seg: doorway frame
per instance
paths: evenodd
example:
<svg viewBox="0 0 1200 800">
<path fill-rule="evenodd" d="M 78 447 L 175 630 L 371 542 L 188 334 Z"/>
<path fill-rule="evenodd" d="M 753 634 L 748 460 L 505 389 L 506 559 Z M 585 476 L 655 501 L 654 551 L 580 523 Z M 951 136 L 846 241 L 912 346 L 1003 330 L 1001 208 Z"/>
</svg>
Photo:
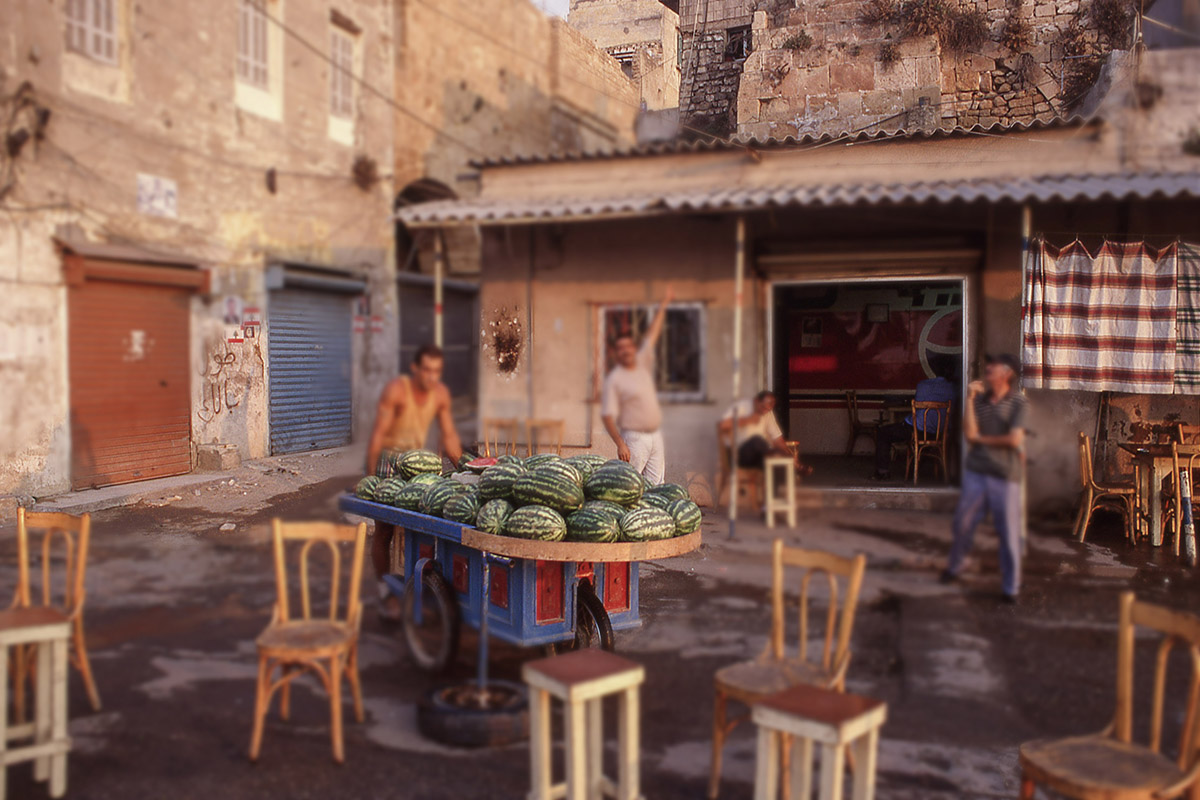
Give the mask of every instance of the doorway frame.
<svg viewBox="0 0 1200 800">
<path fill-rule="evenodd" d="M 846 276 L 815 278 L 785 278 L 764 280 L 767 297 L 765 322 L 766 364 L 765 378 L 769 387 L 776 388 L 777 382 L 775 352 L 775 292 L 777 288 L 793 286 L 813 286 L 844 285 L 851 283 L 959 282 L 963 292 L 962 358 L 959 397 L 965 398 L 970 376 L 969 368 L 974 341 L 972 322 L 973 288 L 970 273 L 956 271 L 948 273 L 923 273 L 880 276 Z M 941 486 L 925 487 L 909 485 L 895 486 L 849 486 L 819 487 L 823 491 L 920 492 L 959 492 L 961 482 L 961 466 L 959 482 Z M 965 460 L 966 448 L 965 434 L 960 426 L 959 445 L 960 461 Z M 790 416 L 790 395 L 788 411 Z"/>
</svg>

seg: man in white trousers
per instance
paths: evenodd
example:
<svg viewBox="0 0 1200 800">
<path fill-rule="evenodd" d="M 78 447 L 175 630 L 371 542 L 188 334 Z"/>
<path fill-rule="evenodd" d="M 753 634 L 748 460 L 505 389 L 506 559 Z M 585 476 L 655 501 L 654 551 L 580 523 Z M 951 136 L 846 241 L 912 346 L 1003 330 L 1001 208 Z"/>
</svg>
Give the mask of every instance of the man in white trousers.
<svg viewBox="0 0 1200 800">
<path fill-rule="evenodd" d="M 658 400 L 654 374 L 655 347 L 663 327 L 667 308 L 673 297 L 673 290 L 670 285 L 640 345 L 629 335 L 622 335 L 615 340 L 617 363 L 605 379 L 602 396 L 602 417 L 605 428 L 616 445 L 619 458 L 631 464 L 652 486 L 661 483 L 665 475 L 665 455 L 661 431 L 662 413 Z"/>
</svg>

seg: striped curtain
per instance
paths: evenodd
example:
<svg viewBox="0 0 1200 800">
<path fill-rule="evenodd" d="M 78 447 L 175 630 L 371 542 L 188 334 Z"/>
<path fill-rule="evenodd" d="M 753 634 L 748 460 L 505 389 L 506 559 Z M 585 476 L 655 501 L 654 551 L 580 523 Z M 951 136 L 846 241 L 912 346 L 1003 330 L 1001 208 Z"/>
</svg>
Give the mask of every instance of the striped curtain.
<svg viewBox="0 0 1200 800">
<path fill-rule="evenodd" d="M 1177 334 L 1175 380 L 1176 392 L 1182 394 L 1200 394 L 1200 244 L 1179 243 L 1178 247 Z"/>
<path fill-rule="evenodd" d="M 1024 324 L 1023 381 L 1027 387 L 1038 388 L 1171 394 L 1175 391 L 1177 362 L 1176 333 L 1177 281 L 1178 246 L 1174 244 L 1159 250 L 1140 243 L 1105 243 L 1094 256 L 1078 241 L 1060 249 L 1041 241 L 1033 248 Z M 1200 381 L 1200 361 L 1184 361 L 1195 370 Z M 1200 354 L 1200 334 L 1195 339 Z M 1189 301 L 1185 308 L 1198 307 Z"/>
</svg>

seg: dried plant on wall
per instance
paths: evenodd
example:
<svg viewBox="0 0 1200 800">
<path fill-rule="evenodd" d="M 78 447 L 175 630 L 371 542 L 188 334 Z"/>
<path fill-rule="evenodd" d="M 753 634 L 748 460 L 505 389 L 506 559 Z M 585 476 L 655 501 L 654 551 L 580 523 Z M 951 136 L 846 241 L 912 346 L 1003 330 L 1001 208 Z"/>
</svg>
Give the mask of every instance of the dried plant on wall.
<svg viewBox="0 0 1200 800">
<path fill-rule="evenodd" d="M 488 351 L 495 364 L 499 373 L 503 375 L 510 375 L 515 372 L 519 364 L 524 342 L 524 335 L 522 323 L 515 310 L 501 308 L 494 311 L 482 332 L 484 349 Z"/>
</svg>

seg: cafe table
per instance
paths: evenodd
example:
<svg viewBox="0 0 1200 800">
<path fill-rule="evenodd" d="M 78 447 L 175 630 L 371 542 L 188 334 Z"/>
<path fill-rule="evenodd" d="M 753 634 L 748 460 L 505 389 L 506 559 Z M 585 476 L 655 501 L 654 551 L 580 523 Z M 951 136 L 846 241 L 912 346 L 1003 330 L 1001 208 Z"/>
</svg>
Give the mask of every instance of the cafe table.
<svg viewBox="0 0 1200 800">
<path fill-rule="evenodd" d="M 1118 444 L 1119 448 L 1132 456 L 1135 468 L 1135 483 L 1138 499 L 1135 515 L 1135 530 L 1141 533 L 1143 520 L 1148 521 L 1151 544 L 1160 547 L 1163 539 L 1162 522 L 1163 515 L 1161 499 L 1158 495 L 1163 479 L 1173 468 L 1173 452 L 1171 443 L 1142 443 L 1128 442 Z M 1200 449 L 1200 445 L 1178 445 L 1180 455 L 1190 455 Z M 1140 509 L 1145 509 L 1148 513 L 1144 516 Z"/>
</svg>

